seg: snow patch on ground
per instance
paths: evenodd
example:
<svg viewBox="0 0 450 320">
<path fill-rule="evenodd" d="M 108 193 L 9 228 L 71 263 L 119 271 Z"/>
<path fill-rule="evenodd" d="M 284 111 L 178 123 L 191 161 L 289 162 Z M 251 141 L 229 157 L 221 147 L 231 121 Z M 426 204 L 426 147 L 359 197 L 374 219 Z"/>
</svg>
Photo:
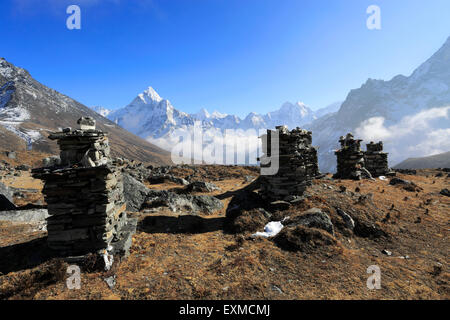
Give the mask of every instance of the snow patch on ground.
<svg viewBox="0 0 450 320">
<path fill-rule="evenodd" d="M 284 226 L 283 225 L 280 221 L 271 221 L 273 222 L 269 222 L 264 228 L 264 232 L 257 232 L 251 236 L 258 237 L 263 237 L 267 238 L 272 237 L 276 235 L 282 230 Z"/>
</svg>

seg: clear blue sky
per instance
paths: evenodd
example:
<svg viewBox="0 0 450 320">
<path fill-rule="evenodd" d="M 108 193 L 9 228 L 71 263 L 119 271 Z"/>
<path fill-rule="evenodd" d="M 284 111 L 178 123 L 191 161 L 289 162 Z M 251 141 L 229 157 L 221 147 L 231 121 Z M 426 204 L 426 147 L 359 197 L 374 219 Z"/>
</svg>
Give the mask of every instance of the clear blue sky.
<svg viewBox="0 0 450 320">
<path fill-rule="evenodd" d="M 359 88 L 368 77 L 388 80 L 399 73 L 408 75 L 439 48 L 450 35 L 450 0 L 292 0 L 179 0 L 38 0 L 1 0 L 0 55 L 13 63 L 26 69 L 39 81 L 88 105 L 100 105 L 114 109 L 128 104 L 138 93 L 150 85 L 163 97 L 169 99 L 175 107 L 187 112 L 195 112 L 202 107 L 243 116 L 252 111 L 262 113 L 276 109 L 285 101 L 302 101 L 316 109 L 345 98 L 351 88 Z M 66 9 L 69 4 L 77 4 L 82 8 L 82 30 L 67 30 L 66 25 Z M 382 30 L 370 30 L 366 29 L 367 7 L 373 3 L 381 7 Z"/>
</svg>

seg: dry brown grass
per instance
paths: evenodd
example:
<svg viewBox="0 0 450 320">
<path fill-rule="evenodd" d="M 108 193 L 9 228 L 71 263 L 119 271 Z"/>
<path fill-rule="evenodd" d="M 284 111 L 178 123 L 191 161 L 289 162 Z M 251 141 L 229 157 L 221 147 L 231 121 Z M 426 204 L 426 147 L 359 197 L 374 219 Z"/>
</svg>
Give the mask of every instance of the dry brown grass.
<svg viewBox="0 0 450 320">
<path fill-rule="evenodd" d="M 82 273 L 82 285 L 80 290 L 68 290 L 63 280 L 39 286 L 30 293 L 23 294 L 23 298 L 46 299 L 450 299 L 448 259 L 449 212 L 450 204 L 449 198 L 438 194 L 441 189 L 449 186 L 449 179 L 445 177 L 434 178 L 435 170 L 415 176 L 397 175 L 414 182 L 424 190 L 416 194 L 395 186 L 389 186 L 387 181 L 377 181 L 317 180 L 308 190 L 307 201 L 278 214 L 280 218 L 287 215 L 295 215 L 313 207 L 318 207 L 329 214 L 335 226 L 335 245 L 322 245 L 319 240 L 316 246 L 303 251 L 286 251 L 269 239 L 249 239 L 250 232 L 242 235 L 229 234 L 223 231 L 225 211 L 209 216 L 199 216 L 199 227 L 185 232 L 188 222 L 177 214 L 165 211 L 150 215 L 141 213 L 135 214 L 144 220 L 148 215 L 157 222 L 140 228 L 134 237 L 130 257 L 119 264 L 116 271 L 117 283 L 113 289 L 109 288 L 103 279 L 106 275 L 100 272 Z M 345 229 L 343 222 L 335 209 L 336 205 L 362 222 L 372 223 L 387 233 L 387 237 L 366 238 L 357 236 Z M 212 194 L 225 194 L 222 199 L 227 206 L 234 192 L 245 186 L 243 179 L 233 176 L 227 180 L 214 182 L 222 189 Z M 382 269 L 382 290 L 369 290 L 366 286 L 368 266 L 376 264 Z M 339 186 L 344 186 L 355 195 L 339 192 Z M 392 251 L 392 257 L 382 253 L 383 248 Z M 17 271 L 16 276 L 30 271 Z M 5 276 L 0 276 L 0 284 L 5 281 Z M 417 223 L 417 217 L 421 217 L 421 222 Z M 228 170 L 221 167 L 217 171 Z M 160 188 L 169 187 L 161 184 Z"/>
</svg>

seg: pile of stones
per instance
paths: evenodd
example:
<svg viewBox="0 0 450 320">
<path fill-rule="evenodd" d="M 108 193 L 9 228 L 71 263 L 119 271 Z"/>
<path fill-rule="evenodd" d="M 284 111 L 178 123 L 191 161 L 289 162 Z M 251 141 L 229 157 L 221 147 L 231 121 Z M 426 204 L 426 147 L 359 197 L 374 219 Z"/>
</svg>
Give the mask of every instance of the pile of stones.
<svg viewBox="0 0 450 320">
<path fill-rule="evenodd" d="M 69 128 L 64 129 L 60 132 L 54 133 L 49 136 L 49 139 L 53 140 L 57 140 L 60 150 L 60 161 L 62 166 L 82 165 L 84 167 L 95 167 L 106 164 L 110 161 L 109 156 L 110 150 L 107 135 L 101 131 L 95 129 L 95 120 L 89 117 L 83 117 L 77 121 L 81 128 L 73 131 Z"/>
<path fill-rule="evenodd" d="M 333 178 L 348 179 L 353 179 L 358 180 L 368 171 L 364 169 L 364 153 L 360 147 L 361 139 L 355 139 L 351 133 L 348 133 L 345 137 L 341 136 L 339 141 L 341 145 L 341 149 L 337 150 L 335 153 L 337 157 L 337 171 Z"/>
<path fill-rule="evenodd" d="M 273 165 L 272 160 L 278 156 L 279 168 L 275 175 L 265 175 L 261 169 L 261 193 L 265 198 L 276 200 L 286 199 L 295 196 L 301 196 L 314 178 L 320 175 L 318 165 L 317 150 L 311 145 L 312 141 L 312 132 L 297 127 L 290 132 L 286 126 L 277 126 L 275 130 L 267 130 L 267 134 L 261 136 L 263 146 L 262 150 L 266 153 L 259 159 L 261 162 L 261 168 L 266 168 Z M 272 150 L 271 146 L 273 139 L 278 139 L 278 150 Z"/>
<path fill-rule="evenodd" d="M 32 171 L 34 178 L 42 179 L 45 183 L 43 191 L 48 207 L 49 216 L 47 220 L 48 240 L 48 246 L 64 256 L 74 256 L 114 249 L 113 243 L 122 241 L 126 237 L 132 238 L 126 227 L 127 219 L 121 168 L 110 160 L 107 134 L 95 129 L 95 121 L 91 118 L 82 118 L 77 122 L 81 125 L 78 130 L 65 129 L 61 132 L 51 134 L 50 139 L 56 139 L 61 148 L 60 152 L 61 164 L 50 167 L 37 168 Z"/>
<path fill-rule="evenodd" d="M 394 175 L 395 173 L 390 170 L 388 166 L 388 153 L 383 152 L 383 144 L 381 141 L 377 143 L 371 142 L 367 145 L 367 152 L 360 149 L 361 139 L 355 139 L 351 133 L 348 133 L 345 137 L 341 136 L 340 139 L 341 149 L 337 150 L 335 153 L 337 157 L 337 171 L 333 178 L 348 179 L 353 179 L 358 180 L 362 178 L 370 178 L 388 175 Z"/>
<path fill-rule="evenodd" d="M 389 174 L 390 172 L 388 165 L 388 153 L 383 152 L 383 142 L 379 141 L 378 143 L 371 142 L 368 144 L 366 144 L 367 150 L 364 154 L 364 161 L 365 167 L 371 174 L 374 177 L 384 176 Z"/>
</svg>

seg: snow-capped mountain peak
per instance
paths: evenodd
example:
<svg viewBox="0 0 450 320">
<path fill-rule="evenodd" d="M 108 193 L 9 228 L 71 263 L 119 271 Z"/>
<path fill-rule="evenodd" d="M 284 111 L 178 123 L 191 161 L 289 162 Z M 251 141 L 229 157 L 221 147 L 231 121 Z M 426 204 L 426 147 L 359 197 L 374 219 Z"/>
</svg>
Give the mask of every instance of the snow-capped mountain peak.
<svg viewBox="0 0 450 320">
<path fill-rule="evenodd" d="M 204 108 L 203 107 L 200 111 L 193 115 L 197 120 L 203 121 L 208 120 L 211 116 L 211 114 Z"/>
<path fill-rule="evenodd" d="M 112 112 L 113 112 L 112 110 L 105 108 L 101 106 L 92 106 L 91 109 L 104 117 L 106 117 Z"/>
<path fill-rule="evenodd" d="M 158 103 L 163 100 L 155 90 L 150 86 L 145 90 L 145 91 L 139 94 L 137 98 L 141 100 L 142 102 L 146 104 L 150 104 L 155 102 Z"/>
</svg>

